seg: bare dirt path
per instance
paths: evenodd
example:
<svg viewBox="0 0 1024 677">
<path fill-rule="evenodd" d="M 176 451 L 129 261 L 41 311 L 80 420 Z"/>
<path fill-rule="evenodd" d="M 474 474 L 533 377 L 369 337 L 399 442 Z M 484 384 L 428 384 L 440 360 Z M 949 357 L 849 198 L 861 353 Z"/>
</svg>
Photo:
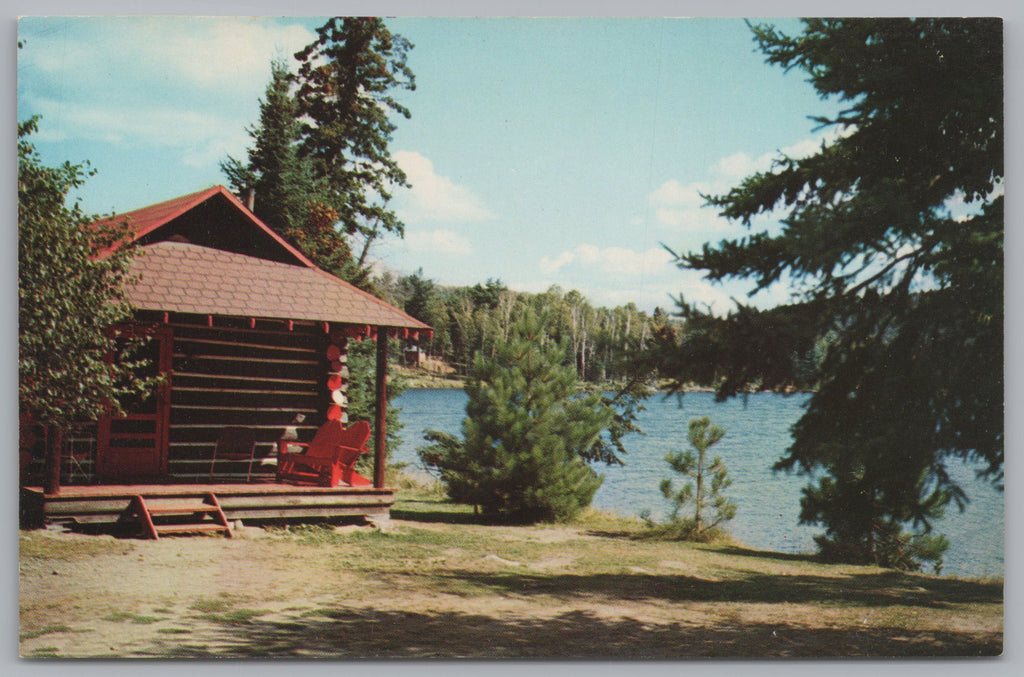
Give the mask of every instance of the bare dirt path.
<svg viewBox="0 0 1024 677">
<path fill-rule="evenodd" d="M 484 527 L 394 520 L 383 534 L 369 527 L 323 528 L 288 532 L 245 528 L 235 538 L 191 537 L 146 541 L 51 531 L 22 532 L 20 565 L 21 655 L 28 657 L 538 657 L 615 658 L 805 656 L 991 655 L 1002 651 L 1002 582 L 955 581 L 862 568 L 829 567 L 782 556 L 759 557 L 748 551 L 718 551 L 664 543 L 638 543 L 576 527 Z"/>
</svg>

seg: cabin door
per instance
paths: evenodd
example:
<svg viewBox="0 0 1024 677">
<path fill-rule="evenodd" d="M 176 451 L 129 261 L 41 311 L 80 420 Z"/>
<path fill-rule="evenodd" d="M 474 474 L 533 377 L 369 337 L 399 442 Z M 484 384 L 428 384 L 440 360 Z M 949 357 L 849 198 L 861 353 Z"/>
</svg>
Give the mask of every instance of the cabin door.
<svg viewBox="0 0 1024 677">
<path fill-rule="evenodd" d="M 172 331 L 166 327 L 150 328 L 130 327 L 118 329 L 118 336 L 124 339 L 145 335 L 151 339 L 134 352 L 133 357 L 140 358 L 142 364 L 138 371 L 140 376 L 168 375 L 164 381 L 149 392 L 126 404 L 127 415 L 123 417 L 104 416 L 97 423 L 97 478 L 102 481 L 136 481 L 157 479 L 168 475 L 168 436 L 170 407 L 170 375 L 172 364 Z"/>
</svg>

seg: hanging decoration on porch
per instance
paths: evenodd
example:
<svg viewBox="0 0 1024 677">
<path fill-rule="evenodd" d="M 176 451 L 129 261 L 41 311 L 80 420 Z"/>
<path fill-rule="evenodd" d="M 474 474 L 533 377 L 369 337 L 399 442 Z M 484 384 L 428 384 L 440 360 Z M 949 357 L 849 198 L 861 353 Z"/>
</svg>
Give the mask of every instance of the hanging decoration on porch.
<svg viewBox="0 0 1024 677">
<path fill-rule="evenodd" d="M 331 333 L 331 341 L 326 350 L 326 355 L 329 367 L 326 384 L 330 399 L 327 411 L 327 420 L 337 420 L 344 424 L 348 424 L 348 399 L 347 395 L 349 378 L 349 372 L 347 364 L 348 338 L 346 331 L 338 330 Z"/>
</svg>

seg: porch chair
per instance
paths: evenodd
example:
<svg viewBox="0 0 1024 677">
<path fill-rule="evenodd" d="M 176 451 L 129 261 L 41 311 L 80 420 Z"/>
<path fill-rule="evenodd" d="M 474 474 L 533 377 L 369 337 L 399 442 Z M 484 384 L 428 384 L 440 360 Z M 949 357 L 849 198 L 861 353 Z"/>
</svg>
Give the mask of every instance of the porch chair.
<svg viewBox="0 0 1024 677">
<path fill-rule="evenodd" d="M 223 429 L 219 434 L 210 465 L 210 479 L 212 480 L 216 461 L 248 461 L 248 468 L 246 478 L 246 483 L 250 481 L 255 456 L 256 440 L 256 431 L 250 428 L 234 426 L 230 426 Z"/>
<path fill-rule="evenodd" d="M 324 487 L 336 487 L 342 480 L 351 486 L 368 486 L 372 482 L 354 471 L 354 464 L 361 454 L 367 451 L 366 445 L 371 433 L 369 422 L 359 421 L 346 429 L 339 420 L 328 420 L 309 443 L 282 440 L 279 444 L 277 480 L 299 484 L 312 484 Z M 305 448 L 301 453 L 287 453 L 293 446 Z"/>
</svg>

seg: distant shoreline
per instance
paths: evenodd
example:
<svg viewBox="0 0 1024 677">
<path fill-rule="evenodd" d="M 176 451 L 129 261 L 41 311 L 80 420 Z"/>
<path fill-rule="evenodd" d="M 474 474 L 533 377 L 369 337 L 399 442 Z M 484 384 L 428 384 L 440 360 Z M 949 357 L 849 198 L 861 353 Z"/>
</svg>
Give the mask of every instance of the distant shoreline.
<svg viewBox="0 0 1024 677">
<path fill-rule="evenodd" d="M 402 386 L 402 390 L 463 390 L 467 379 L 463 378 L 416 377 L 404 376 Z M 777 394 L 792 395 L 813 393 L 813 390 L 803 389 L 795 389 L 782 393 L 778 393 L 771 391 L 751 391 L 746 394 Z M 693 393 L 706 393 L 711 394 L 715 393 L 715 389 L 711 387 L 699 386 L 688 386 L 680 392 L 684 394 Z M 596 385 L 606 391 L 615 391 L 621 384 L 607 383 Z M 665 394 L 664 388 L 656 388 L 652 394 Z"/>
</svg>

